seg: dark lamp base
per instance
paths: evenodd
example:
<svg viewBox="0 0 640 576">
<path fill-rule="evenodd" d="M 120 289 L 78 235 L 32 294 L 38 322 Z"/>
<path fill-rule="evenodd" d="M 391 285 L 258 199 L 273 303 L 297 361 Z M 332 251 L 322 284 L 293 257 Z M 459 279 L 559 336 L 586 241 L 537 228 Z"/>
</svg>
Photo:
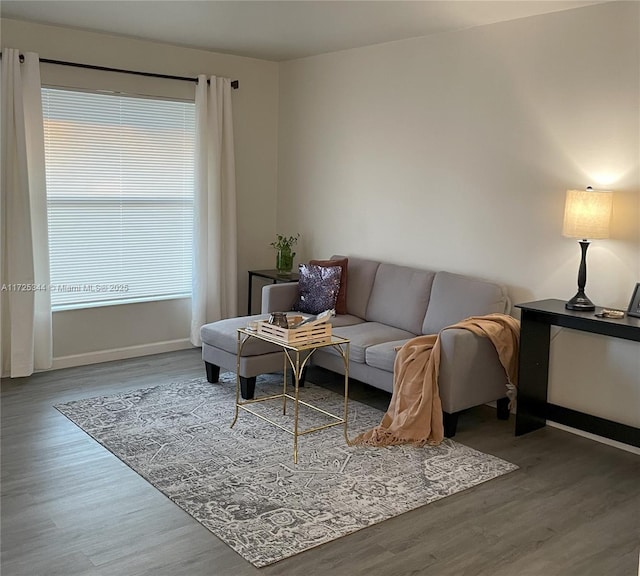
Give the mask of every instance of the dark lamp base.
<svg viewBox="0 0 640 576">
<path fill-rule="evenodd" d="M 578 292 L 574 297 L 565 304 L 565 308 L 569 310 L 582 311 L 595 311 L 595 306 L 586 295 L 582 292 Z"/>
</svg>

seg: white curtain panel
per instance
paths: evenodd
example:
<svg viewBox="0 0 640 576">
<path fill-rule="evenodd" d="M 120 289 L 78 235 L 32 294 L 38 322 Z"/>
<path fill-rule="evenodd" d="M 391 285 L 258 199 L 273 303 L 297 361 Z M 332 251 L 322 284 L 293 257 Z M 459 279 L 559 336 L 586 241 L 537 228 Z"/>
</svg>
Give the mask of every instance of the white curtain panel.
<svg viewBox="0 0 640 576">
<path fill-rule="evenodd" d="M 199 75 L 196 90 L 196 144 L 195 213 L 191 341 L 196 346 L 201 345 L 200 328 L 206 323 L 237 315 L 237 230 L 234 149 L 230 79 Z"/>
<path fill-rule="evenodd" d="M 24 53 L 24 62 L 20 63 L 19 50 L 3 48 L 1 64 L 1 158 L 2 166 L 0 214 L 1 222 L 0 245 L 0 283 L 2 287 L 0 309 L 0 322 L 2 331 L 1 356 L 2 376 L 27 377 L 36 370 L 50 368 L 52 361 L 52 342 L 47 213 L 43 124 L 39 59 L 36 53 Z"/>
</svg>

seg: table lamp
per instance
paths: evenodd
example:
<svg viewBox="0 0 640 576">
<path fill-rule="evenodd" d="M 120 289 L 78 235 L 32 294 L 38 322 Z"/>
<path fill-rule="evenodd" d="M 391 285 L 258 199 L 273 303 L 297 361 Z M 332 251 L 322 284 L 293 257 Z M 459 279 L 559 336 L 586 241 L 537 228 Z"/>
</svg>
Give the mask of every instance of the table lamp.
<svg viewBox="0 0 640 576">
<path fill-rule="evenodd" d="M 586 253 L 590 242 L 586 239 L 600 239 L 609 237 L 609 226 L 611 214 L 613 193 L 609 191 L 597 191 L 590 187 L 585 190 L 567 190 L 566 195 L 563 229 L 563 236 L 582 239 L 579 243 L 581 247 L 581 260 L 578 275 L 578 293 L 565 304 L 565 308 L 570 310 L 585 311 L 595 310 L 595 306 L 585 294 L 586 276 Z"/>
</svg>

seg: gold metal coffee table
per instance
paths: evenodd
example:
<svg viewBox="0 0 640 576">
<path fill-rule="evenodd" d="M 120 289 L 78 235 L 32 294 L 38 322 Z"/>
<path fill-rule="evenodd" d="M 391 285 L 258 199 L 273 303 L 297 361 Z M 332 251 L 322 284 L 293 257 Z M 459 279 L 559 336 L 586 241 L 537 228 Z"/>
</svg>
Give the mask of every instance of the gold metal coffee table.
<svg viewBox="0 0 640 576">
<path fill-rule="evenodd" d="M 248 412 L 293 435 L 293 461 L 297 465 L 298 447 L 298 437 L 307 434 L 342 424 L 347 445 L 351 445 L 348 435 L 348 380 L 349 354 L 350 340 L 332 335 L 318 341 L 314 341 L 290 343 L 278 338 L 273 337 L 245 328 L 240 328 L 237 334 L 237 359 L 235 415 L 231 428 L 236 424 L 240 409 Z M 338 351 L 344 363 L 344 407 L 342 416 L 338 416 L 300 399 L 299 394 L 299 385 L 302 372 L 315 351 L 326 347 L 332 347 Z M 278 345 L 283 349 L 283 389 L 282 393 L 270 395 L 248 400 L 241 400 L 240 393 L 240 359 L 244 344 L 252 338 L 255 338 Z M 251 405 L 282 398 L 282 415 L 287 414 L 287 400 L 293 401 L 294 413 L 292 430 L 251 409 Z M 300 404 L 325 415 L 332 420 L 328 423 L 303 430 L 299 429 L 299 408 Z M 287 374 L 289 366 L 292 370 L 294 391 L 293 395 L 288 392 Z"/>
</svg>

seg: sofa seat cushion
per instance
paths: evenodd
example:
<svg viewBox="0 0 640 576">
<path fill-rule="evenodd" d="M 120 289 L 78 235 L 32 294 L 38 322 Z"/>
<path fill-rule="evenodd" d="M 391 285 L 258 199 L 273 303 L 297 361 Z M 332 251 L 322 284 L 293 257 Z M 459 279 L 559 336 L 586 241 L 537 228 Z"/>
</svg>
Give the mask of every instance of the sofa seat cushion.
<svg viewBox="0 0 640 576">
<path fill-rule="evenodd" d="M 360 324 L 366 322 L 363 319 L 353 315 L 347 314 L 342 315 L 338 314 L 331 319 L 331 324 L 334 329 L 339 327 L 355 325 L 356 324 Z"/>
<path fill-rule="evenodd" d="M 374 368 L 376 368 L 390 372 L 394 372 L 394 364 L 398 349 L 411 339 L 401 339 L 403 340 L 398 340 L 381 343 L 367 348 L 365 355 L 366 364 Z"/>
<path fill-rule="evenodd" d="M 218 348 L 233 354 L 237 354 L 237 329 L 246 327 L 250 321 L 261 320 L 267 320 L 269 315 L 254 315 L 242 317 L 226 319 L 207 324 L 201 327 L 201 337 L 203 344 Z M 244 346 L 242 352 L 242 356 L 254 356 L 282 351 L 281 347 L 252 337 Z"/>
<path fill-rule="evenodd" d="M 412 338 L 416 335 L 406 331 L 375 322 L 364 322 L 359 324 L 335 328 L 333 330 L 333 334 L 350 340 L 350 362 L 365 363 L 365 355 L 368 347 L 390 341 L 394 341 Z M 333 348 L 324 348 L 328 352 L 338 354 Z"/>
</svg>

